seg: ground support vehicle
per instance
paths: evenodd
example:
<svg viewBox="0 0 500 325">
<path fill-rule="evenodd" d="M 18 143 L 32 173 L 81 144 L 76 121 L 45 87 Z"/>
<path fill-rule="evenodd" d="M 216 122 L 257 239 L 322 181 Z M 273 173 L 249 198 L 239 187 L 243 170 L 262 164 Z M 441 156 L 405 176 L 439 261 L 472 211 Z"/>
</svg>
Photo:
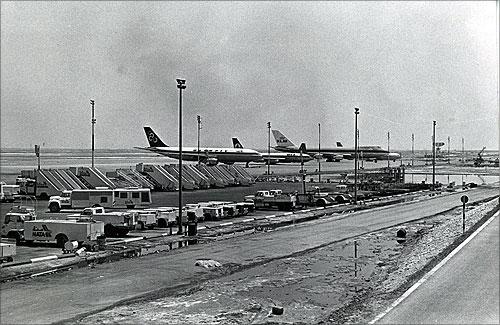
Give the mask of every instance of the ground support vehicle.
<svg viewBox="0 0 500 325">
<path fill-rule="evenodd" d="M 247 214 L 252 212 L 255 211 L 255 204 L 252 202 L 237 202 L 236 204 L 236 208 L 238 211 L 239 215 L 247 215 Z"/>
<path fill-rule="evenodd" d="M 212 220 L 210 221 L 218 220 L 222 219 L 224 216 L 223 206 L 207 206 L 207 207 L 203 207 L 203 214 L 205 218 L 205 220 Z"/>
<path fill-rule="evenodd" d="M 104 232 L 106 236 L 114 237 L 118 237 L 125 236 L 130 231 L 135 229 L 136 223 L 135 216 L 133 213 L 123 212 L 105 212 L 104 208 L 100 207 L 93 207 L 91 208 L 86 208 L 79 214 L 68 215 L 67 218 L 69 220 L 77 220 L 82 221 L 87 220 L 87 221 L 91 220 L 100 221 L 104 222 Z"/>
<path fill-rule="evenodd" d="M 9 185 L 3 182 L 0 182 L 0 201 L 3 202 L 14 202 L 14 201 L 17 195 L 18 197 L 20 193 L 20 186 L 18 185 Z"/>
<path fill-rule="evenodd" d="M 6 214 L 4 222 L 1 232 L 2 236 L 14 238 L 18 243 L 22 241 L 31 242 L 35 241 L 48 242 L 56 242 L 59 247 L 63 248 L 66 241 L 78 241 L 80 245 L 85 241 L 92 241 L 97 239 L 97 236 L 104 235 L 104 223 L 93 221 L 67 220 L 55 220 L 47 219 L 37 220 L 35 215 L 32 210 L 26 209 L 24 213 L 22 209 L 12 210 Z"/>
<path fill-rule="evenodd" d="M 196 221 L 198 222 L 202 222 L 205 220 L 205 216 L 203 214 L 203 208 L 202 204 L 198 203 L 196 204 L 186 204 L 184 208 L 186 209 L 188 213 L 191 212 L 193 212 L 196 217 Z"/>
<path fill-rule="evenodd" d="M 245 196 L 245 201 L 254 203 L 255 208 L 277 208 L 280 210 L 291 210 L 295 208 L 297 199 L 295 194 L 283 194 L 281 190 L 272 190 L 270 191 L 259 191 L 254 195 Z"/>
<path fill-rule="evenodd" d="M 155 208 L 149 208 L 144 211 L 153 211 L 156 215 L 156 221 L 159 228 L 165 228 L 173 226 L 177 224 L 178 214 L 178 208 L 172 207 L 159 207 Z M 182 224 L 187 224 L 187 210 L 183 208 L 182 215 Z"/>
<path fill-rule="evenodd" d="M 150 229 L 157 227 L 157 224 L 156 213 L 152 211 L 138 210 L 127 210 L 128 213 L 134 214 L 136 222 L 136 227 L 141 230 Z"/>
<path fill-rule="evenodd" d="M 1 236 L 4 237 L 15 239 L 17 243 L 24 239 L 24 221 L 36 220 L 36 214 L 33 208 L 31 208 L 24 206 L 13 206 L 10 210 L 5 216 L 3 223 L 1 227 Z"/>
<path fill-rule="evenodd" d="M 301 194 L 297 193 L 297 205 L 306 206 L 314 206 L 323 207 L 335 204 L 336 202 L 335 198 L 326 192 L 320 192 L 318 187 L 313 190 Z"/>
<path fill-rule="evenodd" d="M 118 188 L 114 189 L 104 188 L 97 188 L 95 189 L 76 189 L 69 191 L 64 191 L 58 196 L 51 196 L 49 200 L 48 207 L 51 212 L 58 212 L 64 208 L 68 208 L 77 209 L 97 205 L 107 208 L 125 208 L 129 209 L 140 208 L 147 208 L 152 203 L 150 189 L 148 188 Z"/>
<path fill-rule="evenodd" d="M 12 262 L 13 260 L 13 256 L 17 255 L 16 254 L 16 243 L 14 242 L 0 242 L 0 263 L 7 262 Z"/>
</svg>

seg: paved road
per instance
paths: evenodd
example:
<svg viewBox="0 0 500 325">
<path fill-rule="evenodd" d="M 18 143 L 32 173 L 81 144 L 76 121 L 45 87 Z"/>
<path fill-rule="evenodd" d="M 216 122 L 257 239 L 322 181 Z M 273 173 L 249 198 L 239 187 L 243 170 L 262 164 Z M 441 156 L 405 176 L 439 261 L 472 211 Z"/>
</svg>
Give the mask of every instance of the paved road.
<svg viewBox="0 0 500 325">
<path fill-rule="evenodd" d="M 499 227 L 499 218 L 498 215 L 495 219 L 425 282 L 377 323 L 388 324 L 499 324 Z"/>
<path fill-rule="evenodd" d="M 191 284 L 210 275 L 210 271 L 194 266 L 196 259 L 207 258 L 215 259 L 227 265 L 235 264 L 245 266 L 249 266 L 272 259 L 279 258 L 336 241 L 438 213 L 461 205 L 460 197 L 464 193 L 455 193 L 417 202 L 406 203 L 352 214 L 342 219 L 329 219 L 299 225 L 278 231 L 259 234 L 176 250 L 162 254 L 145 256 L 131 260 L 123 259 L 114 263 L 97 265 L 94 269 L 82 268 L 32 280 L 15 281 L 2 284 L 0 300 L 0 323 L 44 323 L 58 321 L 107 307 L 121 300 L 127 299 L 162 288 L 171 288 L 184 284 Z M 471 202 L 487 197 L 498 195 L 498 188 L 478 188 L 467 192 Z"/>
</svg>

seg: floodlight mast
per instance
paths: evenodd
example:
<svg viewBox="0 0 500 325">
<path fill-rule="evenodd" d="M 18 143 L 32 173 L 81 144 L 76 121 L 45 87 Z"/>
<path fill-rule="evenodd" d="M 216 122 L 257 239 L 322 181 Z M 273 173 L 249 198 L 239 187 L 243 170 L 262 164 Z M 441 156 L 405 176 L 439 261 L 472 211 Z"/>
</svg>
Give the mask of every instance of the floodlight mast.
<svg viewBox="0 0 500 325">
<path fill-rule="evenodd" d="M 182 190 L 183 186 L 182 181 L 182 90 L 186 88 L 186 80 L 182 79 L 176 79 L 177 83 L 177 87 L 179 90 L 179 175 L 178 182 L 179 186 L 178 209 L 179 210 L 178 215 L 178 233 L 176 234 L 182 235 L 183 231 L 182 224 Z"/>
</svg>

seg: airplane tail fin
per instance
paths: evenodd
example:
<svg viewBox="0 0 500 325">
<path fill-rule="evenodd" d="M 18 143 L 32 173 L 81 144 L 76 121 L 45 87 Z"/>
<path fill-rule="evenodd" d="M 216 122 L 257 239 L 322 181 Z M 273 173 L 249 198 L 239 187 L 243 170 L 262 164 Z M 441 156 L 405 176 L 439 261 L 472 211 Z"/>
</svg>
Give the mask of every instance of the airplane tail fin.
<svg viewBox="0 0 500 325">
<path fill-rule="evenodd" d="M 295 147 L 295 145 L 284 135 L 278 130 L 272 130 L 273 135 L 277 144 L 277 147 Z"/>
<path fill-rule="evenodd" d="M 144 129 L 146 136 L 148 140 L 150 148 L 151 147 L 168 147 L 156 134 L 149 126 L 145 126 Z"/>
<path fill-rule="evenodd" d="M 336 142 L 337 147 L 343 147 L 342 143 L 340 142 Z"/>
<path fill-rule="evenodd" d="M 238 148 L 242 149 L 243 147 L 241 143 L 239 142 L 238 138 L 234 137 L 232 138 L 233 146 L 234 148 Z"/>
<path fill-rule="evenodd" d="M 299 152 L 305 153 L 307 152 L 305 143 L 301 143 L 300 147 L 299 148 Z"/>
</svg>

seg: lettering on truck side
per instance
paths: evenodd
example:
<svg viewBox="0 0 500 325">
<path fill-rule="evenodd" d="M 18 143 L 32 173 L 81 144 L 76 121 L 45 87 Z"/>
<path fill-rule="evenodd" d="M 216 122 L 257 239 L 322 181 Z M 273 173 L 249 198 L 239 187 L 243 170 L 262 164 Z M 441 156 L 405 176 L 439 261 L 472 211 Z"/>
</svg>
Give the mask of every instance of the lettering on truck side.
<svg viewBox="0 0 500 325">
<path fill-rule="evenodd" d="M 33 237 L 42 237 L 51 238 L 52 231 L 45 225 L 42 225 L 41 228 L 37 228 L 37 226 L 33 226 L 32 233 Z"/>
</svg>

